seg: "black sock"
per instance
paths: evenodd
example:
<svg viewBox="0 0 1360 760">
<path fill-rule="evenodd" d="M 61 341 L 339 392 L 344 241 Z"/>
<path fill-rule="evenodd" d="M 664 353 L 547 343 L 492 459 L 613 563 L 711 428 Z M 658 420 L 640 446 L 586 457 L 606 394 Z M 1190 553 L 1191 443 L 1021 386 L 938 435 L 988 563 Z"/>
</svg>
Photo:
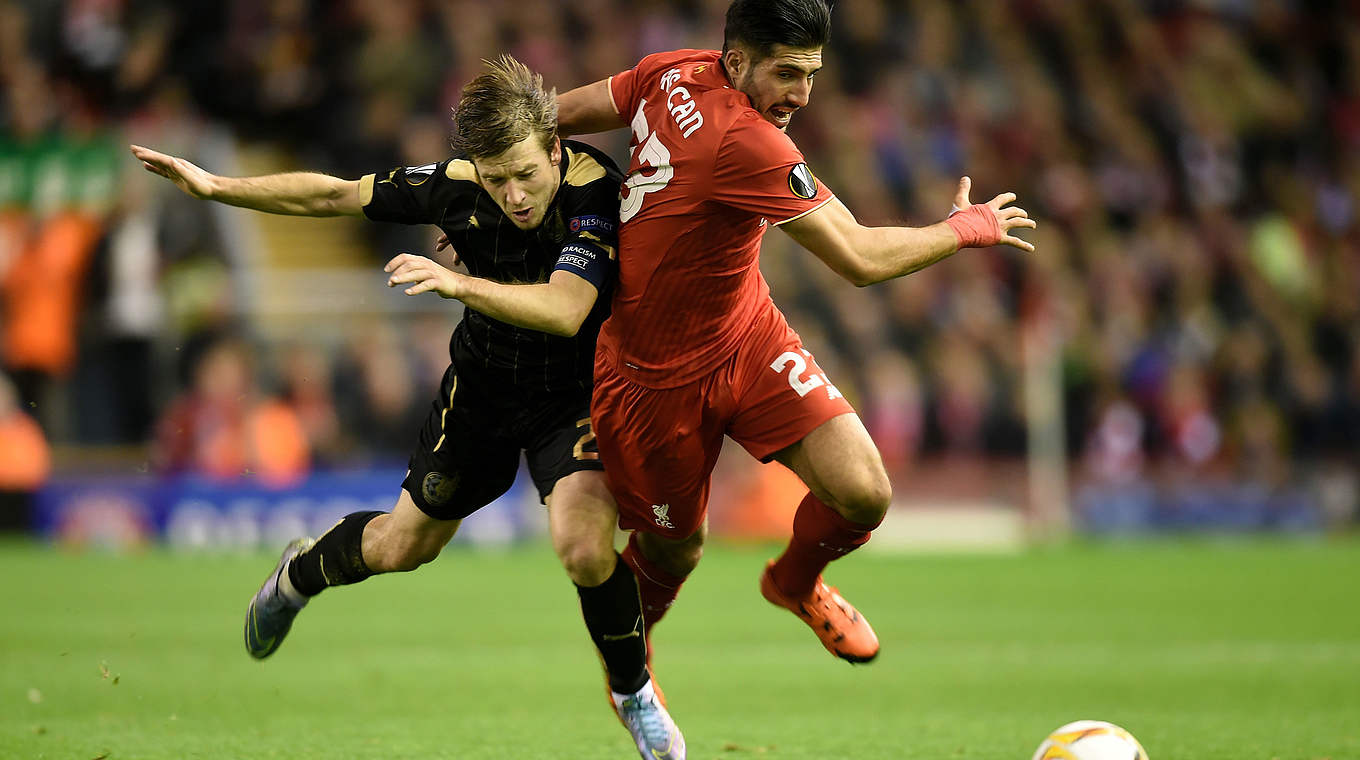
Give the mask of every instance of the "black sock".
<svg viewBox="0 0 1360 760">
<path fill-rule="evenodd" d="M 648 678 L 646 667 L 646 643 L 643 632 L 641 604 L 636 580 L 628 564 L 616 558 L 616 566 L 609 578 L 599 586 L 589 587 L 576 586 L 584 619 L 596 647 L 604 661 L 608 672 L 610 687 L 616 693 L 631 694 L 641 688 Z"/>
<path fill-rule="evenodd" d="M 374 574 L 364 562 L 362 554 L 362 537 L 365 526 L 377 516 L 386 513 L 379 511 L 350 513 L 319 538 L 312 547 L 294 557 L 289 566 L 289 578 L 297 591 L 309 597 L 318 594 L 327 587 L 357 583 Z"/>
</svg>

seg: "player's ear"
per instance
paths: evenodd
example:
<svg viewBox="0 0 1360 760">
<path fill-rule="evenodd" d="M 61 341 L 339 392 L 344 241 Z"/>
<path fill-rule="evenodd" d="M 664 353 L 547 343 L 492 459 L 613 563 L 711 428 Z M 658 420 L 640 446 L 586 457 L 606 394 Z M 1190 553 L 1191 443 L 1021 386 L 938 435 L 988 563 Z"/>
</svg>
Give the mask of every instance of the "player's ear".
<svg viewBox="0 0 1360 760">
<path fill-rule="evenodd" d="M 734 46 L 724 51 L 721 61 L 730 80 L 735 83 L 740 80 L 742 71 L 747 62 L 745 51 L 738 46 Z"/>
<path fill-rule="evenodd" d="M 562 154 L 560 137 L 554 137 L 553 145 L 550 151 L 550 161 L 553 166 L 558 166 L 561 160 Z"/>
</svg>

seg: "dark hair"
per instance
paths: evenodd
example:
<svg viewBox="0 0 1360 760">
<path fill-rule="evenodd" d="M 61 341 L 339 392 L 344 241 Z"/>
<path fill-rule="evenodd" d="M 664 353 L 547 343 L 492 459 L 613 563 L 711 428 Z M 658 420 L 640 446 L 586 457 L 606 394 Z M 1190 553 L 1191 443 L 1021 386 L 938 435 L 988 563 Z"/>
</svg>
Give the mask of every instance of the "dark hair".
<svg viewBox="0 0 1360 760">
<path fill-rule="evenodd" d="M 496 157 L 535 132 L 540 136 L 545 150 L 551 150 L 557 134 L 557 106 L 555 90 L 545 91 L 542 85 L 542 77 L 508 54 L 493 61 L 485 61 L 488 71 L 475 78 L 463 88 L 461 100 L 454 109 L 455 128 L 451 142 L 454 149 L 476 159 Z"/>
<path fill-rule="evenodd" d="M 768 57 L 776 44 L 795 48 L 821 48 L 828 43 L 830 36 L 830 4 L 824 0 L 734 0 L 727 10 L 723 52 L 739 44 L 751 50 L 759 60 Z"/>
</svg>

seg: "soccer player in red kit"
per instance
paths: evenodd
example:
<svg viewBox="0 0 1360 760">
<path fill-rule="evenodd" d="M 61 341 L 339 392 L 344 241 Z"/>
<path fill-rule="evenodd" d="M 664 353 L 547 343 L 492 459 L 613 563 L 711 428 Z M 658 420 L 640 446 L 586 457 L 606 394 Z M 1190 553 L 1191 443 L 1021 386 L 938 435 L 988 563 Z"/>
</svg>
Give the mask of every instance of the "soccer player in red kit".
<svg viewBox="0 0 1360 760">
<path fill-rule="evenodd" d="M 725 433 L 762 461 L 777 460 L 795 472 L 811 490 L 797 508 L 791 540 L 782 555 L 768 564 L 759 584 L 765 598 L 804 619 L 831 653 L 850 662 L 866 662 L 878 655 L 879 642 L 868 622 L 821 577 L 825 566 L 865 543 L 888 509 L 892 490 L 877 449 L 861 422 L 775 306 L 757 264 L 761 238 L 770 227 L 779 226 L 841 276 L 860 287 L 907 274 L 968 248 L 1002 244 L 1034 250 L 1010 231 L 1036 225 L 1008 192 L 978 206 L 968 203 L 969 179 L 962 179 L 948 220 L 922 228 L 863 227 L 809 169 L 800 151 L 783 132 L 795 111 L 806 105 L 830 32 L 830 12 L 823 0 L 737 0 L 728 8 L 723 51 L 684 50 L 650 55 L 628 71 L 559 96 L 559 126 L 566 135 L 632 126 L 631 161 L 621 195 L 620 270 L 611 313 L 598 338 L 591 418 L 612 490 L 619 503 L 621 527 L 634 530 L 624 555 L 638 579 L 648 628 L 662 616 L 702 554 L 710 478 Z"/>
</svg>

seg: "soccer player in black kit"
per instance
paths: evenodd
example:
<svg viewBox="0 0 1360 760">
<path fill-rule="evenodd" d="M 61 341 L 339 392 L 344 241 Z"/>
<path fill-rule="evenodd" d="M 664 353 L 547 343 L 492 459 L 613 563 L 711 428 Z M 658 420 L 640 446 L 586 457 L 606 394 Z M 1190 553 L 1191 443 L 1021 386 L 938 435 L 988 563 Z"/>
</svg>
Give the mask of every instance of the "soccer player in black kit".
<svg viewBox="0 0 1360 760">
<path fill-rule="evenodd" d="M 326 587 L 356 583 L 376 573 L 412 570 L 438 556 L 465 518 L 506 491 L 514 480 L 521 450 L 548 512 L 553 546 L 578 592 L 583 616 L 606 669 L 615 709 L 644 759 L 669 760 L 685 757 L 685 742 L 654 688 L 648 667 L 636 579 L 612 546 L 618 508 L 608 491 L 589 422 L 595 337 L 608 309 L 608 292 L 615 274 L 621 172 L 606 156 L 587 145 L 557 139 L 555 93 L 543 91 L 541 78 L 507 55 L 466 86 L 455 112 L 454 157 L 435 164 L 397 168 L 351 181 L 309 172 L 232 179 L 213 175 L 185 160 L 137 146 L 130 148 L 147 170 L 168 178 L 190 195 L 265 212 L 308 216 L 363 215 L 378 221 L 437 225 L 469 272 L 463 275 L 422 256 L 404 253 L 387 262 L 388 284 L 414 296 L 431 290 L 468 307 L 450 342 L 451 361 L 392 511 L 351 513 L 318 538 L 292 541 L 248 607 L 245 625 L 246 649 L 260 660 L 277 650 L 299 610 Z"/>
</svg>

